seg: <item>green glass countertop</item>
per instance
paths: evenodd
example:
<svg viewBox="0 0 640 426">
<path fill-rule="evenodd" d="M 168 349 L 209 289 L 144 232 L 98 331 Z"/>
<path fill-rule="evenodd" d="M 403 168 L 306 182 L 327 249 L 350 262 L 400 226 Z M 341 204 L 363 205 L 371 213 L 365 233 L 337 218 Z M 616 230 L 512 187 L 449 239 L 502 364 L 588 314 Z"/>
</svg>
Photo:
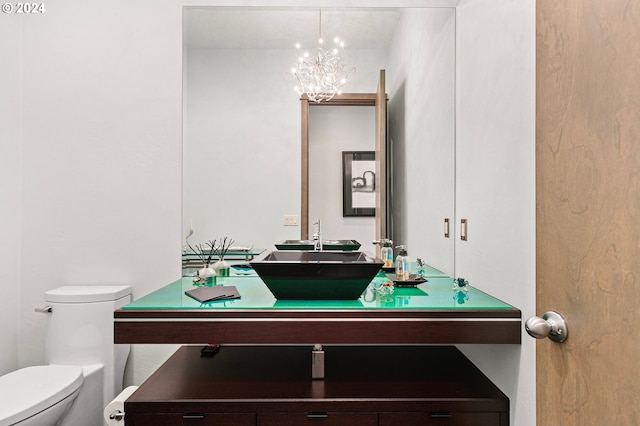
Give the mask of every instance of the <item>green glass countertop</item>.
<svg viewBox="0 0 640 426">
<path fill-rule="evenodd" d="M 121 309 L 128 310 L 346 310 L 386 310 L 391 309 L 418 310 L 508 310 L 514 307 L 468 285 L 468 292 L 461 292 L 454 289 L 452 278 L 445 276 L 425 276 L 428 281 L 415 287 L 405 288 L 395 288 L 393 294 L 382 295 L 375 291 L 373 287 L 389 281 L 386 275 L 381 270 L 358 300 L 277 300 L 257 275 L 234 275 L 227 277 L 217 277 L 215 285 L 236 286 L 241 296 L 239 299 L 201 303 L 185 295 L 185 291 L 195 288 L 193 277 L 184 277 L 132 302 Z"/>
</svg>

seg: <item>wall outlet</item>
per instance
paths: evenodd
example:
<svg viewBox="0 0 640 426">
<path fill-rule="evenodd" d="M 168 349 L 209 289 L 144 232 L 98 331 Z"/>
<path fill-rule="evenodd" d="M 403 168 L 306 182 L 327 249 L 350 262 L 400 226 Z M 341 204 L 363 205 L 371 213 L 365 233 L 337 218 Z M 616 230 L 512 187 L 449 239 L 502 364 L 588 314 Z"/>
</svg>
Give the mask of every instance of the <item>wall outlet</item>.
<svg viewBox="0 0 640 426">
<path fill-rule="evenodd" d="M 283 222 L 284 226 L 298 226 L 298 215 L 284 215 L 284 219 Z"/>
</svg>

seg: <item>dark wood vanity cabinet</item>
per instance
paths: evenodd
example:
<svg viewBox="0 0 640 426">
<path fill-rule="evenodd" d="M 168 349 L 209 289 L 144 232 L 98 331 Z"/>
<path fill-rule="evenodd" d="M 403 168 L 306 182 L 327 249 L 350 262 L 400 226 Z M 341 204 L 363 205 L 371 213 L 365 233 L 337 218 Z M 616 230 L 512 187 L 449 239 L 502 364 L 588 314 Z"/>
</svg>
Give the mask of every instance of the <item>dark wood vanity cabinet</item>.
<svg viewBox="0 0 640 426">
<path fill-rule="evenodd" d="M 141 413 L 126 419 L 126 425 L 132 424 L 139 426 L 159 426 L 163 425 L 192 426 L 256 426 L 256 415 L 253 413 L 145 413 Z"/>
<path fill-rule="evenodd" d="M 125 402 L 125 419 L 127 426 L 195 425 L 320 426 L 412 426 L 441 425 L 506 426 L 509 422 L 509 399 L 454 346 L 325 346 L 325 380 L 312 380 L 311 375 L 311 346 L 224 346 L 212 357 L 200 356 L 201 346 L 183 346 Z"/>
<path fill-rule="evenodd" d="M 378 426 L 378 418 L 377 413 L 373 412 L 365 413 L 343 412 L 323 412 L 317 413 L 313 412 L 309 413 L 303 412 L 293 412 L 291 413 L 259 413 L 257 417 L 257 425 L 264 426 L 304 426 L 308 425 L 315 426 L 340 426 L 344 425 L 363 426 Z"/>
<path fill-rule="evenodd" d="M 463 426 L 502 425 L 508 424 L 508 417 L 505 413 L 493 412 L 439 412 L 420 413 L 380 413 L 378 426 L 397 426 L 401 425 L 406 426 L 436 426 L 440 425 Z"/>
</svg>

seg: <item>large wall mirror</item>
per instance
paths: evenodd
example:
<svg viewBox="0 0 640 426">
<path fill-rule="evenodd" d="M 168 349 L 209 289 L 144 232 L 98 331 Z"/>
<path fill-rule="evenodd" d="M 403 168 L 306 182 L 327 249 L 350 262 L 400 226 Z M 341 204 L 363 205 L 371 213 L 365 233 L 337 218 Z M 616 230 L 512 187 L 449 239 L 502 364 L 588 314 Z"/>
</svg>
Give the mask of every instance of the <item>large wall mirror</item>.
<svg viewBox="0 0 640 426">
<path fill-rule="evenodd" d="M 192 243 L 230 235 L 238 245 L 272 249 L 277 241 L 301 238 L 300 220 L 291 226 L 291 216 L 300 218 L 301 176 L 301 103 L 289 71 L 295 60 L 295 42 L 314 47 L 319 31 L 319 8 L 185 7 L 183 50 L 183 228 L 185 237 L 193 227 Z M 453 273 L 454 256 L 452 239 L 443 237 L 443 220 L 453 218 L 454 198 L 455 8 L 322 8 L 322 35 L 338 35 L 347 42 L 348 63 L 357 69 L 345 91 L 352 93 L 375 93 L 380 70 L 385 69 L 388 101 L 388 128 L 393 160 L 392 214 L 395 244 L 408 244 L 410 256 L 422 258 L 445 273 Z M 319 194 L 308 194 L 313 203 L 342 203 L 341 187 Z M 353 226 L 371 226 L 370 218 L 344 217 Z M 332 119 L 330 109 L 321 119 L 327 130 L 342 120 Z M 333 234 L 330 226 L 324 228 L 326 239 L 345 239 L 353 236 Z M 370 241 L 361 241 L 365 250 L 373 251 Z M 342 171 L 327 168 L 326 173 L 333 177 Z M 322 158 L 309 157 L 309 161 L 321 165 Z M 333 143 L 340 143 L 338 138 L 331 138 Z"/>
</svg>

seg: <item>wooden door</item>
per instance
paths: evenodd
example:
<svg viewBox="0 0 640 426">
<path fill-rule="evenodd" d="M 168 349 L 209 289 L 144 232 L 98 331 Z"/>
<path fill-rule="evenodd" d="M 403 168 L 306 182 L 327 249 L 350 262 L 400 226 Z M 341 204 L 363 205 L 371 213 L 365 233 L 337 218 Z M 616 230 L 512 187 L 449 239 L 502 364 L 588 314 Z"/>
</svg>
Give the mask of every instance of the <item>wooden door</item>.
<svg viewBox="0 0 640 426">
<path fill-rule="evenodd" d="M 569 327 L 568 340 L 561 345 L 546 339 L 537 342 L 537 417 L 539 425 L 640 425 L 640 297 L 640 2 L 616 0 L 537 0 L 537 140 L 536 144 L 537 180 L 537 315 L 553 309 L 564 315 Z"/>
</svg>

